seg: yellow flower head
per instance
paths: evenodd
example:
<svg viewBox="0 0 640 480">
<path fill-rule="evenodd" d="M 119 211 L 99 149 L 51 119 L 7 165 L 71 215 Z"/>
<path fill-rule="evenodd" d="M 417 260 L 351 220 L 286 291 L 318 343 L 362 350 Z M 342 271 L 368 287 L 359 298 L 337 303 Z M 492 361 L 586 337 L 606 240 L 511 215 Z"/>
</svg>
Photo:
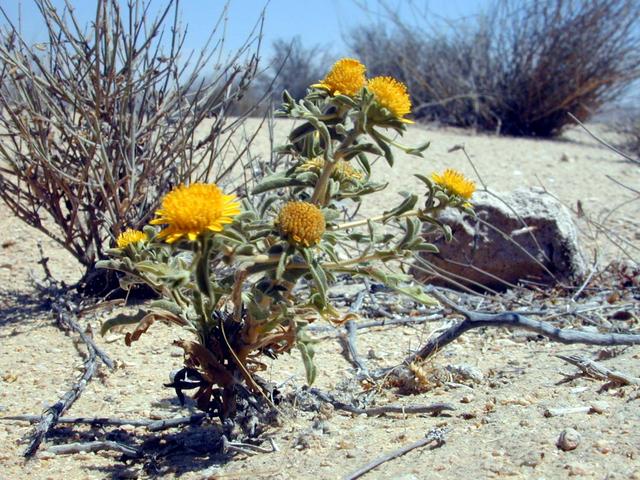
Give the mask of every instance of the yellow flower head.
<svg viewBox="0 0 640 480">
<path fill-rule="evenodd" d="M 470 199 L 476 188 L 476 186 L 474 182 L 467 179 L 460 173 L 452 169 L 446 169 L 442 174 L 432 173 L 432 180 L 450 193 L 468 200 Z"/>
<path fill-rule="evenodd" d="M 129 245 L 134 244 L 140 242 L 144 242 L 148 240 L 147 234 L 143 232 L 129 228 L 118 236 L 116 240 L 116 244 L 119 249 L 123 249 Z"/>
<path fill-rule="evenodd" d="M 337 61 L 323 80 L 319 83 L 311 86 L 326 90 L 333 95 L 343 94 L 349 96 L 354 96 L 364 87 L 366 82 L 365 75 L 366 68 L 362 63 L 357 60 L 349 58 L 344 58 Z"/>
<path fill-rule="evenodd" d="M 383 76 L 379 76 L 369 80 L 367 84 L 368 89 L 372 92 L 379 105 L 387 109 L 396 117 L 410 124 L 410 121 L 402 118 L 411 112 L 411 101 L 405 84 L 391 77 Z"/>
<path fill-rule="evenodd" d="M 165 196 L 160 209 L 155 212 L 158 218 L 151 221 L 152 225 L 167 224 L 166 228 L 162 230 L 158 236 L 165 239 L 167 243 L 172 243 L 184 237 L 193 242 L 199 235 L 207 231 L 218 232 L 223 230 L 223 226 L 232 222 L 232 217 L 240 213 L 240 204 L 237 200 L 235 195 L 225 195 L 219 187 L 214 184 L 195 183 L 188 186 L 182 185 L 175 188 Z"/>
<path fill-rule="evenodd" d="M 362 181 L 365 177 L 363 172 L 351 166 L 349 162 L 343 160 L 339 160 L 336 165 L 330 177 L 339 182 L 344 182 L 348 181 L 357 182 Z M 306 161 L 296 168 L 299 171 L 311 171 L 316 173 L 320 173 L 324 167 L 324 159 L 321 157 L 315 157 Z"/>
<path fill-rule="evenodd" d="M 291 241 L 304 246 L 309 247 L 318 243 L 325 231 L 326 226 L 326 222 L 323 214 L 319 208 L 313 204 L 300 201 L 292 201 L 285 204 L 277 217 L 276 221 L 281 233 Z"/>
</svg>

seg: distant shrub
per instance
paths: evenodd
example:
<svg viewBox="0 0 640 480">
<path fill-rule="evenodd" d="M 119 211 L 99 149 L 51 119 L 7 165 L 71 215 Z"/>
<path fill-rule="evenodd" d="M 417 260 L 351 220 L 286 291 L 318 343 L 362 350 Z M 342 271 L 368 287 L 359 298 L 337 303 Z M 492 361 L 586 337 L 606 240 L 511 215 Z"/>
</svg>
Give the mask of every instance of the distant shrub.
<svg viewBox="0 0 640 480">
<path fill-rule="evenodd" d="M 269 68 L 260 78 L 257 88 L 264 90 L 268 89 L 274 92 L 276 103 L 281 101 L 281 93 L 286 89 L 293 98 L 304 98 L 309 86 L 319 81 L 324 74 L 327 65 L 330 61 L 330 56 L 326 48 L 319 45 L 304 47 L 300 37 L 295 37 L 291 40 L 281 39 L 275 40 L 272 46 L 273 52 L 269 60 Z"/>
<path fill-rule="evenodd" d="M 624 142 L 620 145 L 619 145 L 622 150 L 628 153 L 631 158 L 635 160 L 635 163 L 640 164 L 640 109 L 635 108 L 628 115 L 617 123 L 616 129 L 624 135 Z"/>
<path fill-rule="evenodd" d="M 390 14 L 391 26 L 384 35 L 380 35 L 380 24 L 352 30 L 349 42 L 356 56 L 368 65 L 371 73 L 390 72 L 407 83 L 413 99 L 415 116 L 420 119 L 434 120 L 451 125 L 497 131 L 504 134 L 548 137 L 556 134 L 571 120 L 567 113 L 571 113 L 581 120 L 585 120 L 602 105 L 619 97 L 631 83 L 640 77 L 640 3 L 635 0 L 595 0 L 587 2 L 556 0 L 538 0 L 520 1 L 502 0 L 495 3 L 483 14 L 460 23 L 434 24 L 427 12 L 421 14 L 415 9 L 416 24 L 409 24 L 395 14 Z"/>
<path fill-rule="evenodd" d="M 191 55 L 183 49 L 186 27 L 179 22 L 178 0 L 167 0 L 154 18 L 148 0 L 97 0 L 95 21 L 86 29 L 78 23 L 71 8 L 57 10 L 50 0 L 33 0 L 46 29 L 46 42 L 30 46 L 1 8 L 6 26 L 0 33 L 0 131 L 0 197 L 16 216 L 60 243 L 90 272 L 96 260 L 105 258 L 105 251 L 127 227 L 140 228 L 158 206 L 159 199 L 178 183 L 210 180 L 223 184 L 239 157 L 228 140 L 241 124 L 241 119 L 228 120 L 229 113 L 247 90 L 257 71 L 257 31 L 246 43 L 212 70 L 212 58 L 220 58 L 221 43 L 211 43 Z M 206 125 L 203 137 L 197 137 L 197 129 Z M 214 29 L 210 41 L 221 37 Z"/>
</svg>

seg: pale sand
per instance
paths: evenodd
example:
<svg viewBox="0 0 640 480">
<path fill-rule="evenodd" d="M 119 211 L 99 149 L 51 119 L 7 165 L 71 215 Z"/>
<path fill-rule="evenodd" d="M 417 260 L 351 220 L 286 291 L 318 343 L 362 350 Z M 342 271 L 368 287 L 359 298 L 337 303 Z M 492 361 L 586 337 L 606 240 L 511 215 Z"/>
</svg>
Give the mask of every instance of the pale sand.
<svg viewBox="0 0 640 480">
<path fill-rule="evenodd" d="M 421 449 L 385 465 L 366 478 L 428 479 L 509 477 L 514 478 L 564 478 L 571 473 L 580 478 L 602 478 L 611 473 L 617 478 L 640 478 L 638 459 L 640 428 L 637 399 L 627 403 L 632 387 L 597 393 L 601 383 L 581 379 L 558 387 L 559 371 L 572 371 L 553 355 L 560 353 L 578 353 L 592 357 L 599 347 L 563 346 L 547 342 L 518 342 L 509 332 L 493 331 L 483 335 L 472 331 L 436 358 L 436 364 L 467 363 L 478 366 L 489 379 L 472 390 L 439 388 L 421 396 L 397 397 L 393 391 L 383 392 L 378 401 L 411 404 L 445 401 L 457 405 L 452 417 L 396 416 L 370 418 L 336 414 L 327 421 L 328 432 L 310 436 L 310 449 L 298 450 L 293 445 L 300 432 L 311 427 L 312 414 L 302 413 L 272 431 L 282 452 L 231 461 L 221 470 L 222 478 L 339 478 L 385 452 L 414 441 L 435 425 L 451 427 L 447 445 L 435 450 Z M 429 140 L 433 143 L 423 159 L 398 155 L 396 169 L 389 169 L 382 160 L 375 165 L 376 179 L 391 182 L 386 194 L 363 211 L 372 214 L 378 204 L 384 209 L 400 198 L 396 192 L 419 186 L 411 173 L 456 168 L 473 178 L 475 173 L 461 152 L 447 153 L 454 145 L 464 144 L 487 186 L 499 191 L 542 184 L 572 208 L 580 200 L 587 215 L 600 218 L 624 202 L 606 221 L 606 225 L 633 245 L 626 249 L 637 256 L 640 209 L 637 195 L 614 184 L 604 176 L 609 175 L 636 189 L 640 186 L 640 167 L 625 162 L 577 129 L 557 141 L 503 138 L 455 130 L 411 126 L 403 141 L 409 145 Z M 49 313 L 30 310 L 36 306 L 28 273 L 41 277 L 36 242 L 41 239 L 55 276 L 72 282 L 82 272 L 59 246 L 10 215 L 5 208 L 0 214 L 0 322 L 0 415 L 39 413 L 44 405 L 54 403 L 81 372 L 82 361 L 71 340 L 54 327 Z M 171 370 L 180 366 L 181 358 L 170 343 L 186 334 L 161 325 L 155 326 L 129 349 L 117 335 L 110 344 L 98 336 L 99 343 L 117 360 L 121 368 L 94 380 L 68 414 L 142 418 L 187 414 L 170 402 L 174 394 L 161 386 Z M 112 478 L 121 467 L 117 454 L 106 453 L 53 457 L 46 454 L 24 466 L 20 457 L 21 441 L 32 429 L 26 424 L 0 422 L 0 479 Z M 422 343 L 434 325 L 361 333 L 358 346 L 364 355 L 372 348 L 384 361 L 369 360 L 372 365 L 395 363 Z M 352 374 L 350 365 L 342 358 L 337 341 L 320 342 L 316 356 L 319 372 L 318 386 L 327 389 Z M 268 363 L 267 379 L 283 379 L 296 375 L 290 386 L 304 385 L 300 359 L 296 353 Z M 545 418 L 542 413 L 545 407 L 587 405 L 597 399 L 610 404 L 606 414 Z M 640 377 L 639 348 L 629 348 L 625 353 L 606 362 L 607 366 Z M 213 461 L 178 455 L 171 464 L 187 471 L 180 479 L 205 478 L 202 473 Z M 582 446 L 572 452 L 561 452 L 554 444 L 560 432 L 565 427 L 574 427 L 583 434 Z M 601 235 L 598 241 L 582 236 L 586 247 L 599 249 L 601 262 L 625 256 Z M 268 137 L 261 135 L 251 152 L 268 157 Z M 284 140 L 290 123 L 279 121 L 276 130 L 277 142 Z M 107 313 L 82 319 L 96 331 Z M 132 466 L 130 475 L 144 477 L 138 465 Z M 52 442 L 83 440 L 76 434 Z M 578 220 L 583 232 L 589 233 L 587 222 Z M 460 403 L 463 397 L 472 395 L 470 403 Z M 74 432 L 87 432 L 85 427 L 74 427 Z M 175 478 L 169 470 L 162 478 Z M 132 433 L 144 436 L 139 428 Z"/>
</svg>

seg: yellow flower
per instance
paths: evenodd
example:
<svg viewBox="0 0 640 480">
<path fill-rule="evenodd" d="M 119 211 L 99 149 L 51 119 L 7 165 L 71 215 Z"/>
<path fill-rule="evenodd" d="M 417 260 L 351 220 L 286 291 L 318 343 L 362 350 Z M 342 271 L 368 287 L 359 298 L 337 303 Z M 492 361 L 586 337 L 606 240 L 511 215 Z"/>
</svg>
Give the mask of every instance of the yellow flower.
<svg viewBox="0 0 640 480">
<path fill-rule="evenodd" d="M 396 117 L 407 123 L 413 123 L 403 117 L 411 112 L 411 101 L 405 84 L 391 77 L 379 76 L 369 80 L 367 84 L 368 89 L 372 92 L 379 105 L 387 109 Z"/>
<path fill-rule="evenodd" d="M 159 233 L 159 238 L 165 238 L 167 243 L 172 243 L 184 237 L 193 242 L 199 235 L 207 231 L 218 232 L 223 230 L 223 226 L 232 222 L 232 217 L 240 213 L 240 204 L 236 199 L 236 195 L 225 195 L 219 187 L 214 184 L 195 183 L 188 186 L 181 185 L 175 188 L 165 196 L 160 209 L 154 213 L 159 217 L 149 222 L 154 225 L 164 224 L 169 225 Z"/>
<path fill-rule="evenodd" d="M 312 85 L 312 87 L 319 88 L 326 90 L 333 95 L 344 94 L 342 95 L 354 96 L 364 87 L 366 82 L 365 75 L 366 68 L 362 63 L 357 60 L 349 58 L 344 58 L 337 61 L 323 80 L 318 84 Z"/>
<path fill-rule="evenodd" d="M 147 234 L 143 232 L 130 228 L 123 232 L 117 237 L 116 242 L 118 248 L 123 249 L 129 245 L 140 242 L 144 242 L 148 240 Z"/>
<path fill-rule="evenodd" d="M 476 188 L 476 186 L 474 182 L 467 179 L 460 173 L 452 169 L 446 169 L 442 174 L 432 173 L 432 180 L 450 193 L 468 200 L 470 199 Z"/>
<path fill-rule="evenodd" d="M 276 222 L 282 234 L 295 243 L 309 247 L 318 243 L 325 231 L 326 223 L 324 216 L 320 209 L 316 206 L 310 203 L 299 201 L 292 201 L 285 204 L 277 217 Z"/>
<path fill-rule="evenodd" d="M 344 182 L 348 181 L 357 182 L 362 181 L 365 177 L 363 172 L 351 166 L 349 162 L 343 160 L 339 160 L 336 165 L 330 177 L 339 182 Z M 324 167 L 324 159 L 321 157 L 315 157 L 306 161 L 299 166 L 298 166 L 296 170 L 301 171 L 311 171 L 316 173 L 320 173 Z"/>
</svg>

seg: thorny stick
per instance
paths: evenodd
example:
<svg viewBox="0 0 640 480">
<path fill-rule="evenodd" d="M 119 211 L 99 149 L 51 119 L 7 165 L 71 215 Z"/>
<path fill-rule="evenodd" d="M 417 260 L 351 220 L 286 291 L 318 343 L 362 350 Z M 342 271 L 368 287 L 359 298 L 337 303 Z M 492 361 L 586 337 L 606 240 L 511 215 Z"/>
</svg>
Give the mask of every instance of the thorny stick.
<svg viewBox="0 0 640 480">
<path fill-rule="evenodd" d="M 384 455 L 378 458 L 344 478 L 344 480 L 354 480 L 360 477 L 384 463 L 395 459 L 413 450 L 430 444 L 435 443 L 432 449 L 442 446 L 445 442 L 444 436 L 447 430 L 439 429 L 434 429 L 429 431 L 424 438 L 413 443 L 405 446 L 393 452 Z"/>
</svg>

